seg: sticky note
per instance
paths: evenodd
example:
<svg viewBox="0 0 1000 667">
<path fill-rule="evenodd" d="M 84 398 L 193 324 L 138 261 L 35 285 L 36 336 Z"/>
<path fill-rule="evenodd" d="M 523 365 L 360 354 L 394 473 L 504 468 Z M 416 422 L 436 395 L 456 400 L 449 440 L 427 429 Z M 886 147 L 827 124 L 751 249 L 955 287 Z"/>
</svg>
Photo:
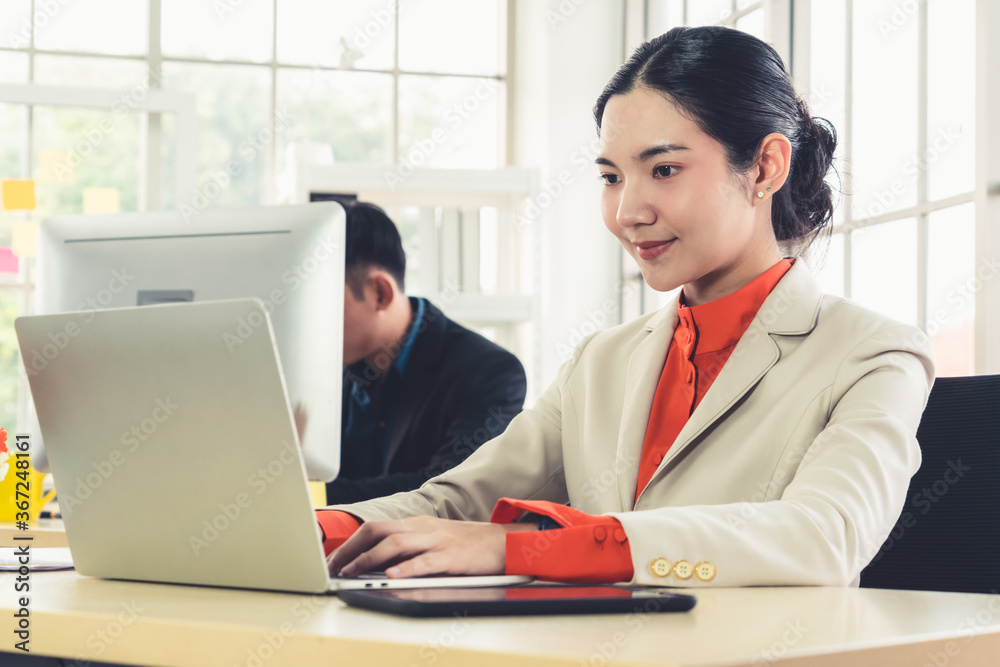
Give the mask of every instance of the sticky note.
<svg viewBox="0 0 1000 667">
<path fill-rule="evenodd" d="M 83 190 L 83 214 L 99 214 L 116 213 L 120 212 L 120 207 L 119 192 L 117 188 L 109 187 L 85 187 Z"/>
<path fill-rule="evenodd" d="M 314 508 L 320 508 L 328 506 L 329 504 L 326 497 L 326 484 L 323 482 L 309 480 L 309 489 Z"/>
<path fill-rule="evenodd" d="M 45 183 L 71 184 L 75 182 L 75 167 L 70 162 L 71 151 L 67 150 L 42 150 L 39 154 L 39 164 L 40 168 L 39 181 Z"/>
<path fill-rule="evenodd" d="M 12 242 L 11 247 L 13 252 L 21 257 L 36 257 L 36 245 L 39 223 L 34 221 L 21 222 L 17 221 L 12 224 Z"/>
<path fill-rule="evenodd" d="M 19 209 L 32 210 L 36 209 L 35 184 L 34 180 L 29 179 L 25 180 L 8 179 L 0 182 L 0 192 L 2 192 L 3 206 L 3 210 L 15 210 Z"/>
<path fill-rule="evenodd" d="M 0 273 L 19 274 L 19 260 L 9 247 L 0 248 Z"/>
</svg>

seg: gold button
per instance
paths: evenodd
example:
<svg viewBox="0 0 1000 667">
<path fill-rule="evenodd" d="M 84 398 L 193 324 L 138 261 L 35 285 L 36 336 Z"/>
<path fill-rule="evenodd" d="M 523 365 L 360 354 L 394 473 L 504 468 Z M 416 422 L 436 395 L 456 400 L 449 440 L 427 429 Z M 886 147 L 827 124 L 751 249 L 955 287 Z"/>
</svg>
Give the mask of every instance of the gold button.
<svg viewBox="0 0 1000 667">
<path fill-rule="evenodd" d="M 710 581 L 714 578 L 716 571 L 714 565 L 709 562 L 700 562 L 695 568 L 695 574 L 698 579 L 704 582 Z"/>
<path fill-rule="evenodd" d="M 654 560 L 650 566 L 651 571 L 655 576 L 662 577 L 668 577 L 671 571 L 671 563 L 666 559 L 661 557 Z"/>
<path fill-rule="evenodd" d="M 687 560 L 681 560 L 674 565 L 673 572 L 678 578 L 683 580 L 691 577 L 694 571 L 693 567 Z"/>
</svg>

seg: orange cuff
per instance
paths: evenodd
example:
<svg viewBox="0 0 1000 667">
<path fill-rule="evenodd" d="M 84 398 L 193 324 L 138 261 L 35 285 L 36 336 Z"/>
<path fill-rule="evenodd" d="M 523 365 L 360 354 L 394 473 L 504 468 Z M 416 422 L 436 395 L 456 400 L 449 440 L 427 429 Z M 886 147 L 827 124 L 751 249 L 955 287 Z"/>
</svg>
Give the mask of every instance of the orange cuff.
<svg viewBox="0 0 1000 667">
<path fill-rule="evenodd" d="M 352 515 L 345 512 L 334 510 L 315 510 L 316 519 L 324 533 L 323 552 L 328 555 L 347 540 L 362 524 Z"/>
<path fill-rule="evenodd" d="M 497 502 L 489 522 L 496 523 L 514 523 L 527 513 L 532 513 L 550 517 L 564 527 L 570 527 L 604 522 L 609 517 L 591 515 L 566 505 L 547 501 L 531 501 L 502 498 Z M 617 524 L 616 520 L 612 519 Z"/>
<path fill-rule="evenodd" d="M 611 583 L 631 580 L 633 575 L 632 559 L 628 539 L 619 521 L 612 517 L 591 515 L 564 505 L 543 501 L 522 501 L 504 498 L 497 503 L 491 518 L 492 523 L 512 523 L 527 512 L 547 516 L 561 524 L 564 528 L 552 530 L 508 533 L 506 537 L 506 574 L 532 575 L 545 580 L 579 583 Z"/>
</svg>

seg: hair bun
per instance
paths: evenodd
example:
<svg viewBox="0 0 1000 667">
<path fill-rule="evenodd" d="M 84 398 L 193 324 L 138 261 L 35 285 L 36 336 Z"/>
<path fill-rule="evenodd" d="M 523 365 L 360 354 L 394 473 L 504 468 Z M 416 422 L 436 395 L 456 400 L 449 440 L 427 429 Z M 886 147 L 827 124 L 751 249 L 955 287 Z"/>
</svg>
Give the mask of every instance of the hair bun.
<svg viewBox="0 0 1000 667">
<path fill-rule="evenodd" d="M 807 226 L 814 232 L 822 228 L 832 219 L 833 213 L 832 189 L 826 181 L 826 176 L 832 165 L 837 143 L 836 131 L 832 124 L 824 118 L 810 116 L 806 107 L 800 102 L 799 134 L 796 138 L 791 172 L 789 176 L 791 195 L 791 203 L 795 210 L 796 217 L 803 221 L 808 221 Z"/>
</svg>

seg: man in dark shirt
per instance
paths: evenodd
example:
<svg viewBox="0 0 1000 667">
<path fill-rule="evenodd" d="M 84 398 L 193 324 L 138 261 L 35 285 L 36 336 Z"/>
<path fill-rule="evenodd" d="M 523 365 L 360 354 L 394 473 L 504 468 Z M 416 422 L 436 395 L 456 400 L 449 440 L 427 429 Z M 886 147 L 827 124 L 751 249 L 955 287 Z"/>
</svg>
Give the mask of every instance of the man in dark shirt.
<svg viewBox="0 0 1000 667">
<path fill-rule="evenodd" d="M 521 409 L 526 391 L 525 372 L 516 357 L 487 339 L 453 322 L 427 300 L 404 295 L 405 256 L 396 226 L 380 208 L 364 202 L 346 206 L 346 279 L 344 313 L 344 376 L 342 415 L 341 468 L 337 479 L 327 484 L 327 501 L 331 504 L 350 503 L 418 488 L 424 481 L 458 464 L 488 440 L 500 434 Z"/>
</svg>

